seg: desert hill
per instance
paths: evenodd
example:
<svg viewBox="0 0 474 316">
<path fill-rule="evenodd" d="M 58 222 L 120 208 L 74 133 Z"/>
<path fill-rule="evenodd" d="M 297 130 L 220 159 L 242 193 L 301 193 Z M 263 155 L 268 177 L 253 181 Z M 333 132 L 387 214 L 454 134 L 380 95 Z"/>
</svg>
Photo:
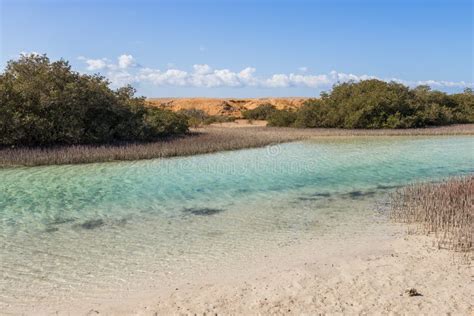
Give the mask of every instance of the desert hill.
<svg viewBox="0 0 474 316">
<path fill-rule="evenodd" d="M 242 111 L 252 109 L 264 104 L 273 104 L 277 109 L 298 108 L 309 98 L 290 97 L 288 98 L 210 98 L 151 98 L 146 100 L 150 105 L 157 106 L 175 111 L 178 111 L 182 109 L 200 109 L 210 115 L 220 115 L 241 117 Z"/>
</svg>

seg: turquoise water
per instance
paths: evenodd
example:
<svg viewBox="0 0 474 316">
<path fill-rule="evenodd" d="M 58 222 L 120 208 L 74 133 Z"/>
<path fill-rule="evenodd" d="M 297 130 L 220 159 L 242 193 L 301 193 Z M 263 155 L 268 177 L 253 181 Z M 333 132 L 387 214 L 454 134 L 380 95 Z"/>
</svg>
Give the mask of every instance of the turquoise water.
<svg viewBox="0 0 474 316">
<path fill-rule="evenodd" d="M 198 271 L 227 258 L 251 256 L 263 248 L 284 246 L 303 238 L 313 238 L 360 217 L 367 209 L 366 201 L 380 200 L 390 189 L 415 181 L 440 179 L 448 176 L 474 173 L 474 137 L 408 137 L 331 139 L 284 144 L 262 148 L 170 159 L 129 162 L 5 169 L 0 171 L 0 246 L 1 254 L 0 307 L 32 303 L 42 299 L 64 300 L 76 295 L 92 295 L 94 289 L 139 287 L 146 280 L 154 280 L 174 271 Z"/>
</svg>

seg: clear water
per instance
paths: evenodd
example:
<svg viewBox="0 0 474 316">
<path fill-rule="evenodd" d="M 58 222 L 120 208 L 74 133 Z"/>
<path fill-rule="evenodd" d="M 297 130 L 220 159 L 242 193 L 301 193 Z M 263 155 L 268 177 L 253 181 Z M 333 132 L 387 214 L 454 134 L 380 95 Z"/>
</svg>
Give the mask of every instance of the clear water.
<svg viewBox="0 0 474 316">
<path fill-rule="evenodd" d="M 289 245 L 303 239 L 342 230 L 356 220 L 369 220 L 367 201 L 372 202 L 394 187 L 420 180 L 434 180 L 449 176 L 474 173 L 474 137 L 452 137 L 343 138 L 293 143 L 263 148 L 170 159 L 129 162 L 5 169 L 0 171 L 0 308 L 35 304 L 43 300 L 66 301 L 74 297 L 98 297 L 112 288 L 130 291 L 174 273 L 197 273 L 211 268 L 213 264 L 249 257 L 265 249 Z"/>
</svg>

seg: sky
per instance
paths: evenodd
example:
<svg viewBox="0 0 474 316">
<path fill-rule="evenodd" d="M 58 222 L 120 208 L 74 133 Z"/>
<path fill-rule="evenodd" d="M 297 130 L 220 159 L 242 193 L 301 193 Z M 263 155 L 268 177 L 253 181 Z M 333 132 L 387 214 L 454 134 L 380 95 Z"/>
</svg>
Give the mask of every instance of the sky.
<svg viewBox="0 0 474 316">
<path fill-rule="evenodd" d="M 135 87 L 139 95 L 150 97 L 249 97 L 318 96 L 321 91 L 328 91 L 337 82 L 375 78 L 388 81 L 393 80 L 412 86 L 427 84 L 436 89 L 448 92 L 457 92 L 473 85 L 473 5 L 471 0 L 424 1 L 420 0 L 352 0 L 313 1 L 295 0 L 178 0 L 172 1 L 112 0 L 0 0 L 0 66 L 3 70 L 8 60 L 17 59 L 20 54 L 43 53 L 53 60 L 62 58 L 70 61 L 73 69 L 83 73 L 103 75 L 109 79 L 113 88 L 129 84 Z"/>
</svg>

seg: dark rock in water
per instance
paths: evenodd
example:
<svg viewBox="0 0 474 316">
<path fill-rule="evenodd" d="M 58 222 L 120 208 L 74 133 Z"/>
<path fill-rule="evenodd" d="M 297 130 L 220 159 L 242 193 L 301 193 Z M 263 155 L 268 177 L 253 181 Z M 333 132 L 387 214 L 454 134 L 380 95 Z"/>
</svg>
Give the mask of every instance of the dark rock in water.
<svg viewBox="0 0 474 316">
<path fill-rule="evenodd" d="M 242 189 L 238 189 L 237 192 L 241 193 L 245 193 L 250 192 L 250 189 L 244 188 L 240 188 Z"/>
<path fill-rule="evenodd" d="M 298 200 L 303 201 L 315 201 L 320 200 L 323 198 L 329 197 L 332 195 L 329 193 L 314 193 L 309 196 L 303 196 L 298 198 Z"/>
<path fill-rule="evenodd" d="M 59 228 L 55 227 L 49 227 L 45 229 L 45 232 L 50 233 L 55 232 L 59 230 Z"/>
<path fill-rule="evenodd" d="M 393 189 L 401 187 L 402 186 L 396 185 L 377 185 L 377 189 L 380 190 L 386 190 Z"/>
<path fill-rule="evenodd" d="M 105 224 L 103 220 L 102 219 L 99 219 L 95 220 L 89 220 L 84 222 L 84 223 L 76 225 L 79 226 L 81 228 L 90 230 L 93 229 L 103 226 Z"/>
<path fill-rule="evenodd" d="M 360 191 L 352 191 L 347 194 L 347 195 L 353 198 L 359 197 L 364 195 L 364 193 Z"/>
<path fill-rule="evenodd" d="M 48 224 L 54 225 L 58 225 L 67 223 L 75 221 L 75 219 L 73 218 L 62 218 L 58 217 L 54 219 Z"/>
<path fill-rule="evenodd" d="M 115 222 L 116 225 L 121 226 L 125 226 L 127 224 L 128 220 L 127 218 L 123 218 L 118 220 Z"/>
<path fill-rule="evenodd" d="M 315 197 L 298 197 L 298 200 L 303 201 L 315 201 L 320 199 L 316 197 Z"/>
<path fill-rule="evenodd" d="M 365 191 L 367 192 L 359 191 L 351 191 L 351 192 L 340 195 L 343 197 L 354 199 L 356 199 L 368 196 L 372 196 L 377 192 L 373 191 Z"/>
<path fill-rule="evenodd" d="M 216 214 L 224 211 L 224 209 L 210 208 L 185 208 L 183 211 L 183 212 L 188 213 L 195 215 L 204 216 L 208 216 Z"/>
<path fill-rule="evenodd" d="M 312 195 L 312 196 L 317 197 L 329 197 L 332 195 L 329 193 L 315 193 L 313 194 Z"/>
</svg>

